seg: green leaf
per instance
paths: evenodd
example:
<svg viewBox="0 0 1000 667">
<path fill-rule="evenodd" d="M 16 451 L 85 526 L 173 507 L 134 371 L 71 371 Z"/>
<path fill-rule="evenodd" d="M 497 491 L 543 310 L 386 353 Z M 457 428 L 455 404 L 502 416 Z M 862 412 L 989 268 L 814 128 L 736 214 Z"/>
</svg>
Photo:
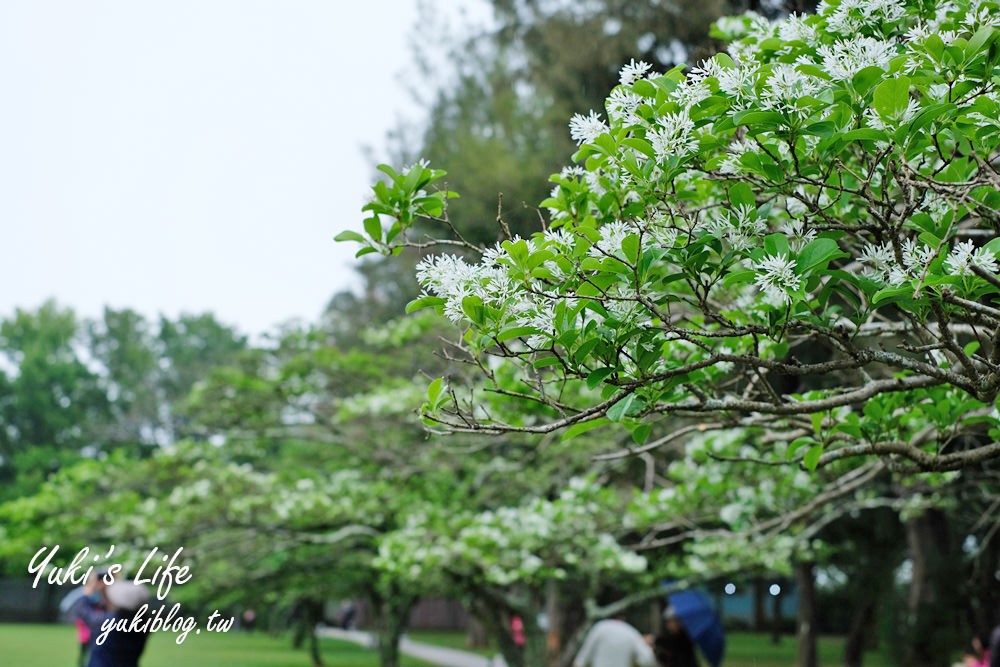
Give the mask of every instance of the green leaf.
<svg viewBox="0 0 1000 667">
<path fill-rule="evenodd" d="M 977 31 L 969 41 L 966 47 L 965 51 L 966 61 L 972 61 L 993 39 L 996 33 L 994 26 L 984 26 Z"/>
<path fill-rule="evenodd" d="M 887 287 L 879 290 L 872 298 L 872 304 L 877 306 L 902 301 L 913 299 L 914 290 L 912 286 L 907 285 L 892 287 Z"/>
<path fill-rule="evenodd" d="M 382 228 L 380 219 L 377 215 L 364 219 L 364 228 L 369 237 L 377 243 L 382 242 Z"/>
<path fill-rule="evenodd" d="M 909 91 L 911 83 L 910 77 L 902 76 L 897 78 L 885 80 L 876 87 L 873 96 L 873 105 L 876 110 L 883 118 L 892 119 L 898 119 L 907 107 L 910 100 Z"/>
<path fill-rule="evenodd" d="M 807 451 L 803 458 L 803 464 L 809 471 L 815 471 L 824 449 L 823 444 L 816 444 Z"/>
<path fill-rule="evenodd" d="M 392 167 L 387 164 L 382 163 L 377 166 L 377 170 L 381 171 L 390 177 L 394 181 L 397 179 L 398 175 Z"/>
<path fill-rule="evenodd" d="M 655 156 L 655 153 L 651 144 L 651 143 L 645 140 L 637 138 L 627 138 L 622 143 L 623 145 L 634 149 L 645 155 L 651 159 Z"/>
<path fill-rule="evenodd" d="M 918 236 L 918 240 L 924 244 L 933 247 L 937 247 L 941 245 L 942 241 L 934 234 L 928 231 L 924 231 Z"/>
<path fill-rule="evenodd" d="M 729 199 L 734 207 L 745 206 L 756 206 L 756 201 L 755 196 L 753 191 L 749 184 L 741 181 L 733 185 L 729 188 Z"/>
<path fill-rule="evenodd" d="M 995 255 L 1000 254 L 1000 237 L 993 239 L 987 243 L 984 247 L 987 251 Z"/>
<path fill-rule="evenodd" d="M 567 429 L 563 434 L 562 441 L 567 441 L 589 431 L 613 423 L 609 419 L 603 417 L 596 419 L 575 424 Z"/>
<path fill-rule="evenodd" d="M 357 232 L 349 230 L 345 230 L 334 237 L 334 240 L 338 242 L 355 241 L 353 242 L 367 243 L 368 241 L 364 236 Z"/>
<path fill-rule="evenodd" d="M 940 36 L 936 34 L 932 34 L 924 40 L 924 46 L 927 50 L 934 58 L 936 60 L 940 61 L 940 60 L 945 48 L 944 42 Z"/>
<path fill-rule="evenodd" d="M 402 187 L 406 193 L 411 194 L 419 190 L 422 186 L 426 184 L 426 168 L 415 164 L 406 175 Z"/>
<path fill-rule="evenodd" d="M 482 299 L 474 295 L 470 295 L 463 298 L 462 303 L 463 312 L 468 316 L 471 321 L 477 324 L 481 324 L 484 319 L 484 309 Z"/>
<path fill-rule="evenodd" d="M 910 131 L 914 132 L 922 129 L 946 113 L 953 113 L 958 109 L 957 105 L 950 103 L 938 103 L 927 107 L 920 111 L 910 124 Z"/>
<path fill-rule="evenodd" d="M 719 53 L 714 56 L 714 60 L 723 68 L 731 68 L 735 67 L 735 63 L 729 55 L 725 53 Z"/>
<path fill-rule="evenodd" d="M 801 72 L 823 80 L 830 80 L 831 76 L 822 68 L 816 65 L 808 64 L 797 64 L 796 69 Z"/>
<path fill-rule="evenodd" d="M 558 356 L 553 355 L 549 356 L 537 358 L 532 364 L 532 367 L 536 369 L 559 365 L 563 362 L 561 360 Z"/>
<path fill-rule="evenodd" d="M 529 252 L 527 244 L 523 238 L 515 242 L 511 241 L 503 241 L 501 245 L 517 266 L 521 267 L 525 267 Z"/>
<path fill-rule="evenodd" d="M 607 418 L 615 422 L 620 422 L 634 410 L 641 408 L 642 402 L 636 394 L 630 393 L 613 405 L 606 413 Z"/>
<path fill-rule="evenodd" d="M 633 84 L 633 91 L 638 95 L 649 98 L 656 96 L 656 87 L 649 81 L 644 79 L 640 79 Z"/>
<path fill-rule="evenodd" d="M 766 253 L 773 256 L 780 256 L 789 257 L 789 249 L 787 236 L 778 233 L 767 235 L 764 240 L 764 245 Z"/>
<path fill-rule="evenodd" d="M 854 76 L 852 80 L 852 86 L 857 93 L 862 96 L 866 95 L 873 85 L 883 77 L 886 73 L 879 67 L 875 66 L 871 66 L 863 69 Z"/>
<path fill-rule="evenodd" d="M 438 400 L 442 393 L 444 384 L 444 377 L 439 377 L 431 382 L 427 389 L 428 403 L 432 406 L 437 406 Z"/>
<path fill-rule="evenodd" d="M 537 328 L 528 326 L 521 326 L 508 329 L 502 331 L 497 335 L 496 340 L 501 343 L 513 339 L 533 335 L 539 332 Z"/>
<path fill-rule="evenodd" d="M 614 372 L 615 368 L 606 367 L 595 370 L 587 376 L 586 381 L 588 388 L 592 390 L 602 383 L 606 378 Z"/>
<path fill-rule="evenodd" d="M 411 301 L 406 305 L 405 312 L 408 314 L 424 308 L 435 307 L 445 304 L 447 300 L 445 298 L 434 296 L 424 296 Z"/>
<path fill-rule="evenodd" d="M 652 430 L 652 425 L 648 423 L 642 423 L 632 430 L 632 440 L 638 445 L 642 445 L 647 441 Z"/>
<path fill-rule="evenodd" d="M 822 423 L 823 419 L 823 413 L 815 413 L 810 415 L 811 422 L 815 436 L 818 438 L 821 436 Z"/>
<path fill-rule="evenodd" d="M 596 137 L 592 143 L 600 149 L 604 153 L 609 156 L 614 157 L 617 155 L 618 147 L 613 138 L 606 132 Z"/>
<path fill-rule="evenodd" d="M 734 285 L 752 283 L 757 273 L 751 269 L 745 269 L 730 273 L 724 278 L 723 283 L 725 287 L 731 287 Z"/>
<path fill-rule="evenodd" d="M 544 249 L 531 253 L 526 260 L 525 265 L 528 270 L 532 270 L 542 264 L 554 258 L 555 256 L 552 252 Z"/>
<path fill-rule="evenodd" d="M 862 140 L 884 141 L 888 139 L 888 134 L 883 131 L 870 128 L 861 128 L 852 130 L 838 136 L 839 139 L 846 142 Z"/>
<path fill-rule="evenodd" d="M 736 113 L 733 117 L 733 122 L 737 125 L 744 125 L 748 127 L 759 127 L 762 129 L 769 129 L 779 125 L 785 122 L 785 117 L 780 113 L 772 111 L 763 111 L 749 110 Z"/>
<path fill-rule="evenodd" d="M 804 446 L 812 446 L 816 443 L 812 438 L 804 437 L 800 437 L 790 443 L 786 452 L 786 460 L 791 462 L 794 458 L 796 453 Z"/>
<path fill-rule="evenodd" d="M 796 259 L 796 274 L 805 275 L 812 270 L 817 268 L 821 270 L 826 268 L 827 264 L 834 258 L 847 257 L 847 253 L 843 252 L 835 241 L 829 238 L 816 238 L 803 248 Z"/>
<path fill-rule="evenodd" d="M 633 265 L 637 263 L 639 254 L 640 246 L 639 237 L 635 234 L 629 234 L 622 240 L 621 247 L 625 256 Z"/>
<path fill-rule="evenodd" d="M 802 129 L 803 134 L 818 136 L 824 138 L 828 138 L 835 135 L 838 129 L 836 124 L 830 121 L 820 121 L 812 124 Z"/>
</svg>

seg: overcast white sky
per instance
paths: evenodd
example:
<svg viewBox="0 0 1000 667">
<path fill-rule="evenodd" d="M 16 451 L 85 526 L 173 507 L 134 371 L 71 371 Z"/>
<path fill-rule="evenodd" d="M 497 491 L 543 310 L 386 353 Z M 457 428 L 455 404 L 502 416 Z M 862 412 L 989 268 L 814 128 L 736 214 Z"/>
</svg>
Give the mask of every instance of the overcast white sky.
<svg viewBox="0 0 1000 667">
<path fill-rule="evenodd" d="M 288 318 L 315 319 L 332 293 L 353 284 L 353 247 L 331 241 L 336 232 L 358 225 L 372 171 L 361 147 L 374 146 L 376 157 L 385 158 L 384 137 L 399 117 L 419 117 L 411 98 L 399 83 L 399 74 L 410 71 L 409 33 L 417 17 L 417 0 L 281 0 L 57 1 L 0 0 L 0 316 L 9 316 L 17 306 L 34 308 L 49 296 L 87 316 L 97 316 L 104 305 L 135 308 L 151 316 L 209 310 L 248 333 L 259 333 Z M 438 0 L 441 11 L 456 13 L 465 5 L 485 16 L 477 0 Z"/>
</svg>

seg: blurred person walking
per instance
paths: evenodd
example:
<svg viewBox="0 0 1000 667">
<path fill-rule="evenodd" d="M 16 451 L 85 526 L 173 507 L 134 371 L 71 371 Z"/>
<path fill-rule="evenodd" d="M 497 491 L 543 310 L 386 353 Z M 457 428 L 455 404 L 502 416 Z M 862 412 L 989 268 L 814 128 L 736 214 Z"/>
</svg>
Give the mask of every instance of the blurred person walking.
<svg viewBox="0 0 1000 667">
<path fill-rule="evenodd" d="M 589 631 L 580 650 L 573 663 L 574 667 L 656 667 L 656 660 L 649 644 L 637 630 L 625 621 L 623 615 L 619 615 L 614 618 L 598 621 Z"/>
<path fill-rule="evenodd" d="M 138 609 L 149 600 L 149 592 L 146 586 L 128 581 L 118 581 L 106 586 L 95 577 L 84 586 L 86 595 L 79 600 L 74 608 L 74 614 L 86 624 L 90 632 L 89 658 L 85 667 L 137 667 L 148 637 L 148 632 L 140 631 L 133 632 L 114 629 L 106 632 L 101 626 L 107 622 L 133 617 Z M 106 635 L 99 644 L 102 634 Z"/>
</svg>

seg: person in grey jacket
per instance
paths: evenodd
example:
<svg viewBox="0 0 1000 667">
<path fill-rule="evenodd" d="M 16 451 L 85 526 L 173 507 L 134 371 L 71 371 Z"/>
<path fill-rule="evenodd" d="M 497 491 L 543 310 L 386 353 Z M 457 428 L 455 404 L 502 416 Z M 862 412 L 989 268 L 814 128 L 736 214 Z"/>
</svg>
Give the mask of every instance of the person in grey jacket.
<svg viewBox="0 0 1000 667">
<path fill-rule="evenodd" d="M 632 626 L 624 621 L 622 616 L 597 622 L 589 631 L 579 652 L 574 661 L 574 667 L 656 667 L 656 660 L 652 649 L 646 639 Z"/>
</svg>

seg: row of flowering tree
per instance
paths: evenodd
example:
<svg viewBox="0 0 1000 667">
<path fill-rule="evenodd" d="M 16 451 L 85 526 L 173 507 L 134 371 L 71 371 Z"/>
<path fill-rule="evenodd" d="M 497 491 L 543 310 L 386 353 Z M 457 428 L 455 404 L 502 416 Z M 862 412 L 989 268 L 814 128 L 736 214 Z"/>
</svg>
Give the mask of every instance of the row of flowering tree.
<svg viewBox="0 0 1000 667">
<path fill-rule="evenodd" d="M 740 432 L 704 435 L 671 467 L 636 487 L 628 474 L 633 460 L 611 452 L 603 440 L 586 435 L 571 440 L 455 437 L 425 440 L 411 412 L 423 392 L 396 366 L 406 357 L 392 352 L 438 333 L 432 318 L 416 316 L 357 333 L 367 343 L 340 350 L 315 330 L 290 330 L 274 344 L 250 350 L 239 365 L 217 371 L 188 399 L 187 419 L 202 441 L 177 443 L 138 460 L 122 451 L 102 460 L 86 460 L 51 477 L 35 495 L 0 505 L 0 556 L 21 570 L 40 547 L 60 543 L 64 555 L 88 545 L 103 554 L 112 543 L 132 574 L 152 547 L 168 554 L 183 546 L 181 564 L 190 566 L 194 580 L 171 591 L 185 606 L 227 609 L 249 606 L 278 613 L 296 607 L 312 615 L 324 600 L 358 597 L 368 600 L 384 666 L 398 665 L 399 638 L 420 595 L 445 595 L 463 600 L 490 628 L 509 664 L 542 664 L 545 651 L 553 664 L 568 663 L 589 623 L 632 604 L 663 596 L 663 580 L 698 581 L 756 566 L 785 572 L 815 536 L 815 527 L 801 520 L 813 503 L 814 476 L 786 467 L 781 476 L 751 468 L 736 476 L 716 457 L 744 455 Z M 854 494 L 874 471 L 849 472 L 828 493 L 844 499 L 841 512 L 864 505 Z M 598 594 L 611 581 L 626 597 L 613 606 L 597 606 Z M 509 621 L 515 614 L 524 620 L 527 641 L 524 650 L 513 643 Z M 843 466 L 828 466 L 819 475 L 844 475 Z M 552 612 L 547 638 L 539 614 Z"/>
<path fill-rule="evenodd" d="M 489 628 L 509 665 L 569 664 L 590 623 L 664 594 L 665 578 L 681 586 L 756 567 L 785 573 L 795 559 L 808 557 L 817 526 L 801 520 L 816 500 L 811 477 L 789 468 L 783 478 L 726 475 L 717 467 L 697 465 L 697 457 L 707 449 L 726 450 L 729 440 L 712 437 L 691 448 L 691 459 L 680 462 L 667 486 L 648 490 L 608 484 L 593 476 L 572 478 L 552 497 L 531 496 L 482 508 L 468 488 L 430 470 L 408 481 L 359 470 L 322 471 L 272 467 L 266 459 L 204 443 L 180 443 L 139 462 L 123 455 L 104 462 L 88 461 L 57 474 L 35 495 L 0 507 L 4 539 L 0 555 L 26 561 L 42 546 L 60 543 L 65 555 L 86 546 L 101 554 L 115 544 L 115 562 L 124 562 L 128 576 L 135 573 L 143 557 L 154 547 L 167 554 L 183 548 L 178 564 L 191 568 L 192 581 L 171 591 L 171 602 L 225 610 L 236 605 L 283 609 L 336 599 L 361 598 L 369 603 L 383 666 L 399 665 L 399 641 L 415 602 L 422 595 L 444 595 L 462 600 Z M 562 609 L 583 608 L 583 617 L 574 624 L 557 628 L 568 633 L 561 645 L 549 646 L 542 618 L 562 597 Z M 867 479 L 853 474 L 841 480 L 841 512 L 866 505 L 854 493 Z M 624 597 L 611 605 L 597 606 L 598 595 L 611 583 Z M 515 615 L 523 619 L 526 641 L 523 647 L 514 642 L 510 622 Z M 311 645 L 316 665 L 321 662 L 315 640 Z"/>
</svg>

